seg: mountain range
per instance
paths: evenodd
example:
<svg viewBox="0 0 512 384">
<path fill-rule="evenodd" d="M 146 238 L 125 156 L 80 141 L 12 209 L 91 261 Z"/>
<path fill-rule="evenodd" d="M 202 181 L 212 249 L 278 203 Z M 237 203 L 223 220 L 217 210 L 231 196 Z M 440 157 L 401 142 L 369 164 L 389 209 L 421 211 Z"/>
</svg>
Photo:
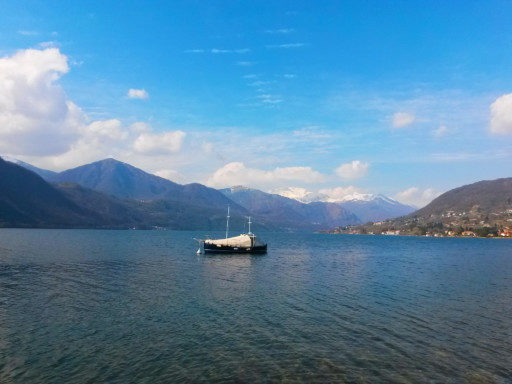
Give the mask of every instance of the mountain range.
<svg viewBox="0 0 512 384">
<path fill-rule="evenodd" d="M 282 196 L 294 199 L 304 203 L 316 203 L 320 202 L 327 203 L 335 203 L 347 210 L 355 214 L 362 223 L 382 220 L 402 216 L 413 212 L 418 208 L 403 204 L 395 200 L 380 194 L 377 195 L 368 193 L 352 192 L 338 197 L 334 197 L 320 192 L 314 193 L 302 188 L 291 187 L 284 190 L 277 190 L 276 193 Z"/>
<path fill-rule="evenodd" d="M 363 223 L 383 220 L 409 214 L 417 210 L 414 207 L 400 203 L 397 201 L 382 195 L 370 195 L 363 199 L 355 199 L 347 200 L 337 203 L 338 204 L 349 211 L 354 212 L 361 221 Z"/>
<path fill-rule="evenodd" d="M 340 225 L 356 224 L 362 222 L 357 214 L 337 203 L 321 202 L 304 203 L 278 195 L 247 188 L 234 188 L 218 190 L 196 183 L 181 185 L 143 171 L 128 164 L 112 159 L 106 159 L 58 173 L 41 169 L 20 161 L 15 164 L 4 161 L 2 170 L 9 168 L 11 172 L 18 174 L 19 182 L 15 187 L 10 185 L 10 178 L 2 177 L 4 184 L 0 190 L 0 197 L 7 201 L 7 191 L 32 189 L 32 197 L 42 197 L 33 201 L 32 207 L 23 210 L 26 219 L 22 220 L 11 211 L 1 215 L 1 226 L 47 226 L 135 228 L 163 227 L 177 229 L 222 229 L 227 205 L 231 207 L 233 226 L 242 228 L 246 216 L 251 215 L 255 220 L 255 229 L 302 231 L 313 231 Z M 60 214 L 55 217 L 35 214 L 30 218 L 30 212 L 39 212 L 35 207 L 40 207 L 45 212 L 59 212 L 66 207 L 72 210 L 74 214 Z M 60 199 L 61 206 L 48 203 L 43 197 L 42 190 L 50 191 Z M 21 207 L 25 197 L 20 194 L 17 204 Z M 33 185 L 37 179 L 37 188 Z"/>
<path fill-rule="evenodd" d="M 450 236 L 463 234 L 467 235 L 490 236 L 500 236 L 501 231 L 512 226 L 512 178 L 501 178 L 494 180 L 485 180 L 455 188 L 439 196 L 426 206 L 410 214 L 400 217 L 345 229 L 338 229 L 338 232 L 361 233 L 384 233 L 396 231 L 401 234 L 419 235 Z"/>
<path fill-rule="evenodd" d="M 146 172 L 131 165 L 110 158 L 77 167 L 59 173 L 39 168 L 21 161 L 9 158 L 9 162 L 3 161 L 3 167 L 19 175 L 19 184 L 15 189 L 22 190 L 23 179 L 33 189 L 32 204 L 14 214 L 7 201 L 12 201 L 12 195 L 7 196 L 10 179 L 3 177 L 4 184 L 0 192 L 0 198 L 4 198 L 5 203 L 2 207 L 1 226 L 30 226 L 110 227 L 114 228 L 133 227 L 140 228 L 163 227 L 177 229 L 221 229 L 225 218 L 226 206 L 231 206 L 233 226 L 243 227 L 246 215 L 254 216 L 255 229 L 299 231 L 315 231 L 342 225 L 352 225 L 399 216 L 413 212 L 413 208 L 381 195 L 363 195 L 339 202 L 323 201 L 321 196 L 307 203 L 276 194 L 240 186 L 218 190 L 196 183 L 182 185 Z M 59 197 L 62 207 L 50 204 L 44 197 L 50 192 Z M 61 214 L 66 207 L 73 210 L 73 214 Z M 39 215 L 42 211 L 56 214 Z M 23 203 L 20 199 L 17 206 L 22 207 Z"/>
<path fill-rule="evenodd" d="M 350 224 L 355 224 L 360 222 L 359 218 L 351 212 L 336 204 L 330 203 L 311 203 L 307 204 L 276 194 L 265 193 L 259 190 L 239 186 L 230 188 L 222 189 L 221 192 L 231 200 L 242 206 L 265 222 L 270 222 L 275 223 L 282 229 L 292 229 L 298 225 L 305 227 L 317 228 L 328 227 L 334 223 L 343 222 Z"/>
</svg>

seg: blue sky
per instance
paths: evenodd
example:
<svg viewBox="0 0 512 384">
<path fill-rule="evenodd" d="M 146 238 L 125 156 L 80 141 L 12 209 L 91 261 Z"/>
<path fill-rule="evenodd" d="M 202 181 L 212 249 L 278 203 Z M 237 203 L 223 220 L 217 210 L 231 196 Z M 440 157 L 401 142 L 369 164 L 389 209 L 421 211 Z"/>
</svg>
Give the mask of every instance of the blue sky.
<svg viewBox="0 0 512 384">
<path fill-rule="evenodd" d="M 428 1 L 330 1 L 175 1 L 171 2 L 37 1 L 5 1 L 0 16 L 0 56 L 15 63 L 33 59 L 14 56 L 28 49 L 46 51 L 50 61 L 65 57 L 67 70 L 50 65 L 44 73 L 51 83 L 27 91 L 23 81 L 19 86 L 29 97 L 56 98 L 55 111 L 72 102 L 81 111 L 78 119 L 62 118 L 63 123 L 45 134 L 49 122 L 32 122 L 25 135 L 0 130 L 1 152 L 52 169 L 63 169 L 111 155 L 152 172 L 183 182 L 198 181 L 219 187 L 241 182 L 270 191 L 302 186 L 309 191 L 330 190 L 382 193 L 419 205 L 440 192 L 478 180 L 512 176 L 512 103 L 507 97 L 512 91 L 512 3 L 507 1 Z M 35 150 L 34 145 L 46 145 L 41 137 L 63 144 L 49 151 Z M 145 90 L 147 98 L 129 98 L 128 89 Z M 14 120 L 5 103 L 4 118 Z M 11 78 L 29 75 L 16 72 Z M 4 100 L 18 93 L 12 90 Z"/>
</svg>

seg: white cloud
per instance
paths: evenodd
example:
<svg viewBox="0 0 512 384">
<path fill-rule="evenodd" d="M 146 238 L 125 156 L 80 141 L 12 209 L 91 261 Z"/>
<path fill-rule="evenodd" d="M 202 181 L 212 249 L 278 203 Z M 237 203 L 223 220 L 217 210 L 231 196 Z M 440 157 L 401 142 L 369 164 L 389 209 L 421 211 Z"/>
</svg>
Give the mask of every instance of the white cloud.
<svg viewBox="0 0 512 384">
<path fill-rule="evenodd" d="M 230 50 L 231 49 L 214 49 L 216 48 L 210 50 L 210 52 L 215 54 L 222 53 L 246 53 L 250 52 L 250 49 L 246 48 Z"/>
<path fill-rule="evenodd" d="M 235 63 L 237 64 L 235 65 L 242 66 L 252 66 L 257 63 L 250 61 L 239 61 Z"/>
<path fill-rule="evenodd" d="M 313 183 L 325 181 L 325 176 L 314 170 L 310 167 L 278 167 L 272 170 L 264 170 L 252 168 L 248 168 L 241 162 L 232 162 L 225 165 L 213 173 L 208 179 L 207 184 L 214 187 L 226 187 L 235 185 L 256 186 L 260 187 L 265 186 L 270 186 L 292 181 L 300 181 L 308 183 Z"/>
<path fill-rule="evenodd" d="M 151 127 L 148 123 L 142 122 L 134 122 L 129 128 L 130 132 L 131 132 L 134 134 L 148 133 L 151 132 L 152 128 Z"/>
<path fill-rule="evenodd" d="M 225 54 L 236 53 L 240 54 L 247 53 L 251 51 L 249 48 L 233 49 L 225 49 L 213 48 L 208 50 L 202 49 L 190 49 L 185 51 L 185 53 L 204 53 L 221 54 Z"/>
<path fill-rule="evenodd" d="M 400 202 L 406 204 L 414 206 L 419 208 L 423 207 L 429 203 L 434 199 L 440 195 L 441 193 L 437 191 L 432 188 L 423 189 L 423 190 L 417 187 L 412 187 L 407 189 L 396 194 L 395 199 Z"/>
<path fill-rule="evenodd" d="M 54 41 L 44 41 L 39 43 L 38 46 L 44 49 L 46 48 L 50 48 L 57 47 L 59 45 L 58 42 Z"/>
<path fill-rule="evenodd" d="M 279 28 L 281 29 L 267 30 L 266 29 L 265 33 L 272 34 L 289 34 L 296 31 L 292 28 Z"/>
<path fill-rule="evenodd" d="M 19 30 L 18 33 L 19 34 L 26 36 L 34 36 L 39 35 L 39 33 L 38 31 L 30 30 Z"/>
<path fill-rule="evenodd" d="M 12 155 L 44 168 L 60 170 L 108 157 L 115 157 L 151 170 L 166 169 L 166 165 L 175 158 L 181 149 L 186 133 L 180 130 L 153 133 L 150 125 L 140 121 L 126 127 L 118 118 L 91 121 L 81 109 L 68 99 L 59 82 L 60 77 L 69 71 L 68 58 L 60 52 L 58 48 L 48 48 L 39 50 L 33 49 L 22 50 L 12 55 L 0 58 L 0 153 Z"/>
<path fill-rule="evenodd" d="M 297 137 L 310 142 L 310 141 L 314 140 L 314 141 L 326 139 L 331 140 L 333 135 L 322 130 L 316 126 L 309 126 L 305 127 L 293 131 L 293 136 Z"/>
<path fill-rule="evenodd" d="M 491 114 L 490 127 L 490 131 L 495 134 L 512 134 L 512 93 L 503 95 L 498 98 L 491 104 L 490 109 Z"/>
<path fill-rule="evenodd" d="M 230 53 L 233 51 L 224 49 L 218 49 L 214 48 L 209 51 L 214 54 L 225 53 Z"/>
<path fill-rule="evenodd" d="M 436 129 L 432 131 L 432 134 L 436 137 L 438 138 L 443 136 L 447 134 L 449 132 L 448 128 L 444 125 L 441 125 Z"/>
<path fill-rule="evenodd" d="M 117 140 L 122 140 L 128 138 L 128 133 L 122 129 L 122 124 L 119 120 L 115 119 L 111 119 L 103 121 L 96 121 L 88 125 L 83 131 L 84 134 L 93 136 L 102 137 L 102 139 Z"/>
<path fill-rule="evenodd" d="M 341 164 L 338 168 L 335 169 L 335 174 L 342 179 L 354 179 L 364 177 L 367 173 L 369 167 L 369 163 L 358 161 L 360 160 L 354 160 L 353 162 Z"/>
<path fill-rule="evenodd" d="M 400 112 L 398 112 L 393 115 L 392 124 L 394 128 L 402 128 L 408 126 L 414 122 L 415 120 L 415 115 L 410 113 Z"/>
<path fill-rule="evenodd" d="M 129 89 L 127 93 L 127 96 L 132 99 L 147 99 L 149 96 L 148 92 L 146 90 L 142 89 Z"/>
<path fill-rule="evenodd" d="M 247 84 L 248 86 L 255 87 L 261 87 L 265 85 L 267 85 L 271 83 L 270 81 L 257 80 L 252 82 L 251 82 Z"/>
<path fill-rule="evenodd" d="M 153 133 L 150 124 L 139 122 L 126 126 L 116 119 L 101 121 L 96 121 L 80 128 L 81 136 L 71 146 L 67 152 L 53 156 L 33 159 L 26 158 L 27 162 L 49 169 L 65 169 L 109 157 L 115 158 L 153 172 L 166 170 L 169 163 L 174 161 L 179 154 L 182 146 L 185 133 L 181 131 L 174 131 L 157 134 Z"/>
<path fill-rule="evenodd" d="M 288 49 L 291 48 L 297 48 L 305 46 L 305 44 L 303 43 L 284 43 L 286 44 L 268 45 L 266 47 L 271 49 L 278 48 Z"/>
<path fill-rule="evenodd" d="M 267 104 L 277 104 L 282 102 L 283 100 L 278 95 L 266 94 L 259 94 L 261 95 L 257 95 L 256 98 L 260 99 L 261 102 Z"/>
<path fill-rule="evenodd" d="M 135 140 L 133 145 L 135 150 L 138 152 L 148 154 L 162 154 L 176 152 L 181 149 L 186 133 L 182 131 L 178 130 L 177 131 L 158 133 L 160 134 L 155 134 L 147 132 L 140 134 Z"/>
<path fill-rule="evenodd" d="M 20 51 L 10 56 L 0 58 L 0 151 L 10 153 L 14 155 L 21 154 L 44 155 L 66 152 L 79 135 L 79 128 L 85 123 L 85 116 L 79 107 L 67 99 L 62 87 L 58 83 L 59 78 L 69 70 L 66 57 L 56 47 L 43 50 L 28 49 Z"/>
</svg>

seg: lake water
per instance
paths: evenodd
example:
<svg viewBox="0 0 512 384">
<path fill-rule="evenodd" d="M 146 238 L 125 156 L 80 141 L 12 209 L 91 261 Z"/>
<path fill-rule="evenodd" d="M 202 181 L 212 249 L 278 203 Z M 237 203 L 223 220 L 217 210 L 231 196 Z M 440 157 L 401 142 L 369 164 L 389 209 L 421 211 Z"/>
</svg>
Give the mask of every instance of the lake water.
<svg viewBox="0 0 512 384">
<path fill-rule="evenodd" d="M 263 234 L 269 245 L 268 255 L 197 256 L 193 237 L 203 236 L 203 232 L 144 231 L 40 230 L 0 229 L 0 382 L 97 383 L 140 383 L 213 381 L 246 382 L 262 381 L 353 382 L 483 382 L 512 383 L 512 240 L 431 238 L 301 234 Z"/>
</svg>

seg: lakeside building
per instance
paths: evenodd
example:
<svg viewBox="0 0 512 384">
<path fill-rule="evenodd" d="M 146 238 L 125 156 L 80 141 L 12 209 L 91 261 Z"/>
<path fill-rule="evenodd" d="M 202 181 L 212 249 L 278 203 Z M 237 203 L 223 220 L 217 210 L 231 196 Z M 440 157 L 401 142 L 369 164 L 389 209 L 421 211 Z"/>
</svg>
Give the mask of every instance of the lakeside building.
<svg viewBox="0 0 512 384">
<path fill-rule="evenodd" d="M 400 230 L 388 230 L 381 233 L 384 235 L 400 235 Z"/>
<path fill-rule="evenodd" d="M 502 237 L 512 237 L 512 228 L 510 227 L 506 227 L 499 231 L 498 235 Z"/>
</svg>

